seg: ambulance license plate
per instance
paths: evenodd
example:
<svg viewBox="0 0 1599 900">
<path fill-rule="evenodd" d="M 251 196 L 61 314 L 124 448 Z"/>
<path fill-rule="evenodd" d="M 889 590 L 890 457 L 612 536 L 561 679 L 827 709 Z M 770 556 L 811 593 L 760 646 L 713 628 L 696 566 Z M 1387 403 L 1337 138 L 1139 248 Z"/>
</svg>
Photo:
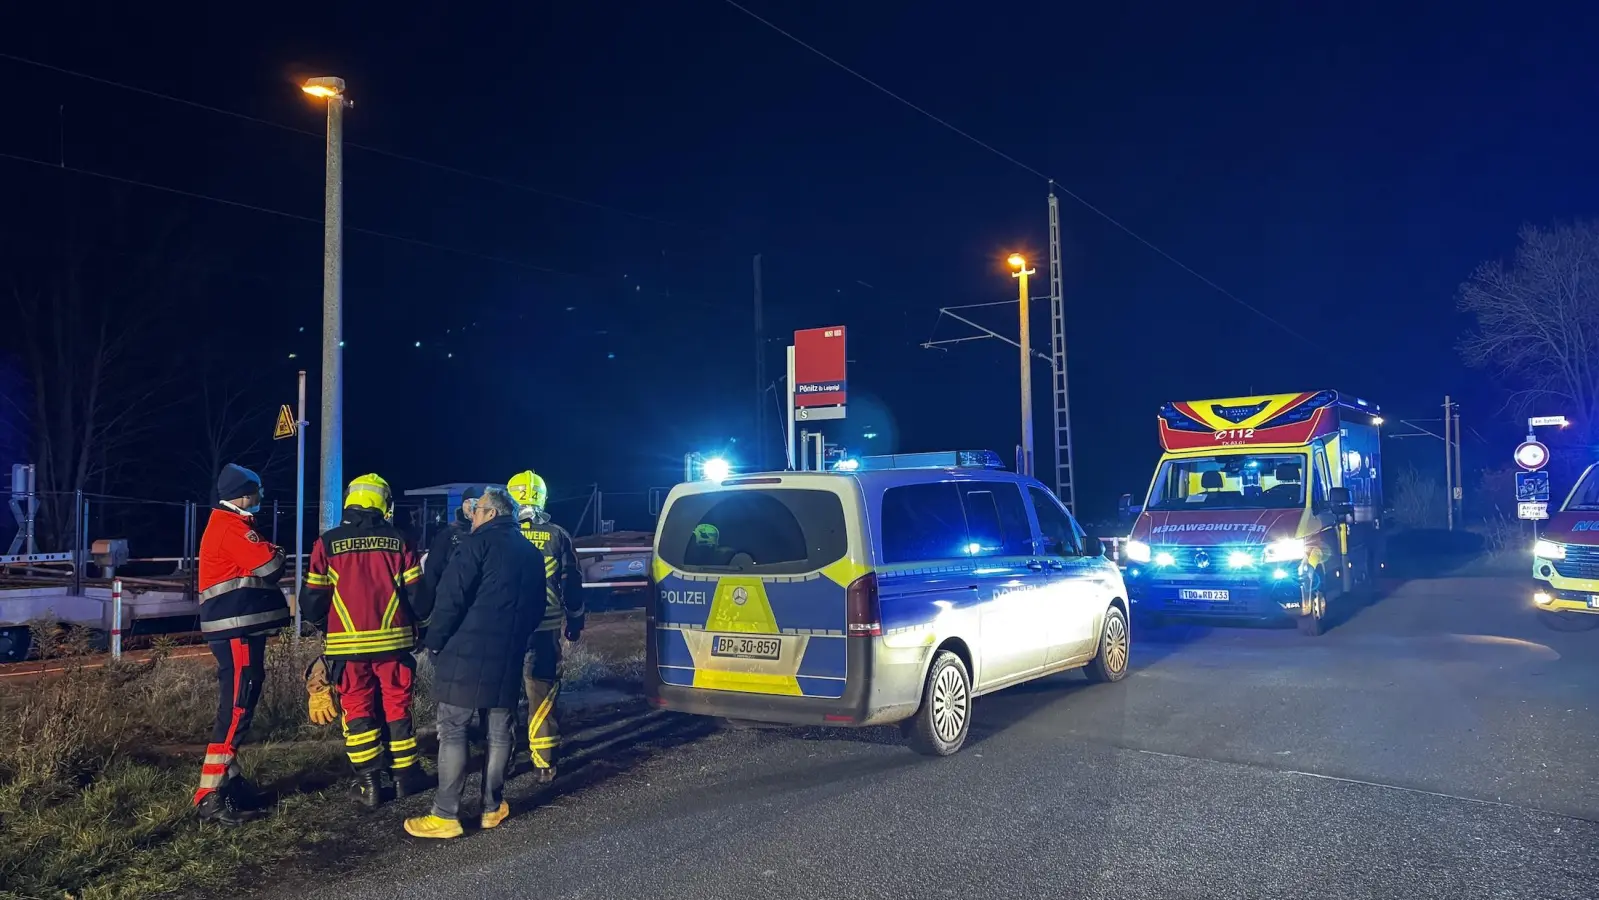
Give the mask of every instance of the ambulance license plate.
<svg viewBox="0 0 1599 900">
<path fill-rule="evenodd" d="M 781 640 L 776 638 L 715 635 L 711 652 L 713 656 L 755 659 L 776 660 L 780 658 L 781 650 Z"/>
<path fill-rule="evenodd" d="M 1180 599 L 1187 600 L 1218 601 L 1228 601 L 1231 593 L 1227 590 L 1205 589 L 1180 589 L 1179 593 Z"/>
</svg>

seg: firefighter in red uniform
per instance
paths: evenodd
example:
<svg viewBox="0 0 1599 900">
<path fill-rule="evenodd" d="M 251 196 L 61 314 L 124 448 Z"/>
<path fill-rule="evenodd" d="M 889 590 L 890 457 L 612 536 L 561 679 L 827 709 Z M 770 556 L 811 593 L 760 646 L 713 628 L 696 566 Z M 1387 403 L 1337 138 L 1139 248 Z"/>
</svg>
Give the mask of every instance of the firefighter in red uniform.
<svg viewBox="0 0 1599 900">
<path fill-rule="evenodd" d="M 404 797 L 424 790 L 411 711 L 416 641 L 419 616 L 413 604 L 422 573 L 418 559 L 399 529 L 392 524 L 392 492 L 383 478 L 371 473 L 355 479 L 348 487 L 342 522 L 315 541 L 306 575 L 302 617 L 324 630 L 329 680 L 335 685 L 348 757 L 358 776 L 357 797 L 370 808 L 381 801 L 382 772 L 391 771 L 397 796 Z"/>
<path fill-rule="evenodd" d="M 263 687 L 265 636 L 293 622 L 284 593 L 276 586 L 284 571 L 284 553 L 255 532 L 253 517 L 260 505 L 262 492 L 261 477 L 248 469 L 229 463 L 217 480 L 219 503 L 212 511 L 199 546 L 198 579 L 201 630 L 217 662 L 218 710 L 194 802 L 201 820 L 234 826 L 256 815 L 254 789 L 243 777 L 236 760 L 236 751 L 247 733 Z"/>
</svg>

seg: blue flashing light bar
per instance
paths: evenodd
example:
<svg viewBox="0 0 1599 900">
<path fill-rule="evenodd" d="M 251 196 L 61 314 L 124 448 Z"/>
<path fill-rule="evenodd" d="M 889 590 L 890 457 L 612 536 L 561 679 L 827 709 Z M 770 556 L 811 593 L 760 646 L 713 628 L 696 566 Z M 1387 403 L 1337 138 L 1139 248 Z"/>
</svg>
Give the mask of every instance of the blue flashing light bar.
<svg viewBox="0 0 1599 900">
<path fill-rule="evenodd" d="M 1005 469 L 1004 463 L 996 452 L 986 450 L 964 450 L 960 451 L 941 451 L 873 456 L 862 456 L 857 459 L 857 471 L 921 468 L 968 468 Z"/>
</svg>

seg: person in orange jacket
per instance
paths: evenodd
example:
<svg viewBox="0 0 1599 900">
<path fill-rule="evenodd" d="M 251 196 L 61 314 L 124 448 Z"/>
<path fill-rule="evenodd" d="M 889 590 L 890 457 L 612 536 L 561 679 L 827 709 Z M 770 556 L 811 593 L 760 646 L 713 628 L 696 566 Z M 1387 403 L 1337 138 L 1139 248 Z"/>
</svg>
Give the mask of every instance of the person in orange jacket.
<svg viewBox="0 0 1599 900">
<path fill-rule="evenodd" d="M 237 765 L 237 749 L 248 732 L 263 685 L 266 636 L 292 623 L 292 616 L 284 594 L 277 586 L 284 572 L 284 550 L 263 539 L 255 529 L 253 516 L 259 509 L 263 491 L 260 477 L 252 471 L 231 463 L 220 473 L 217 484 L 219 502 L 211 513 L 200 543 L 198 562 L 198 594 L 201 630 L 217 663 L 218 709 L 193 803 L 201 820 L 230 826 L 240 824 L 257 815 L 255 792 Z"/>
<path fill-rule="evenodd" d="M 319 537 L 313 546 L 301 606 L 303 619 L 324 631 L 328 678 L 336 687 L 348 759 L 358 776 L 357 797 L 370 809 L 381 802 L 383 772 L 391 772 L 397 797 L 420 793 L 426 786 L 418 761 L 416 732 L 411 712 L 418 625 L 432 611 L 416 609 L 416 591 L 423 571 L 414 551 L 393 522 L 392 493 L 388 483 L 374 473 L 355 478 L 348 487 L 341 524 Z"/>
</svg>

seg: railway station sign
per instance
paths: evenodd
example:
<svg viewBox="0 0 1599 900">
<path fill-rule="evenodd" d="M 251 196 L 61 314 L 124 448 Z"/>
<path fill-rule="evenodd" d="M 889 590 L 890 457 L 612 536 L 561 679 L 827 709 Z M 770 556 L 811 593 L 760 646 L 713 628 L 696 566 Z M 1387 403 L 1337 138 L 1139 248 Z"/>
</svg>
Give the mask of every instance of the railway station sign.
<svg viewBox="0 0 1599 900">
<path fill-rule="evenodd" d="M 794 401 L 797 419 L 810 420 L 829 418 L 842 418 L 847 396 L 847 362 L 845 328 L 840 326 L 795 331 L 794 338 Z M 837 408 L 834 414 L 819 414 L 817 408 Z M 801 415 L 801 410 L 810 410 L 809 414 Z"/>
</svg>

